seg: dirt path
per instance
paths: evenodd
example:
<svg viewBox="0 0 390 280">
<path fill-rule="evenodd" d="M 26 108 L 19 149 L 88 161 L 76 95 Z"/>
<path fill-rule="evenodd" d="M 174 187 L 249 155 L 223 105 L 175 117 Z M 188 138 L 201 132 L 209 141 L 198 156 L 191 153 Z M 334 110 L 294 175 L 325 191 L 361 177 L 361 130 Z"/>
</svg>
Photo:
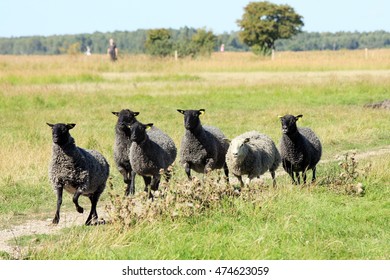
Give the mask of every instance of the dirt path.
<svg viewBox="0 0 390 280">
<path fill-rule="evenodd" d="M 87 213 L 80 214 L 75 211 L 61 213 L 61 219 L 59 224 L 54 227 L 51 223 L 51 219 L 43 220 L 33 219 L 35 220 L 29 220 L 20 225 L 16 225 L 6 229 L 0 230 L 0 252 L 2 251 L 8 253 L 12 258 L 19 259 L 23 258 L 25 249 L 21 246 L 18 245 L 18 240 L 21 236 L 25 236 L 37 234 L 55 234 L 64 228 L 79 225 L 83 225 L 87 217 L 89 211 L 84 211 Z M 356 154 L 356 158 L 359 159 L 367 158 L 373 156 L 390 154 L 390 145 L 382 148 L 368 151 Z M 99 217 L 108 220 L 108 215 L 102 206 L 102 208 L 98 209 Z M 331 160 L 326 160 L 320 162 L 324 163 L 334 161 L 339 159 L 335 159 Z"/>
<path fill-rule="evenodd" d="M 52 218 L 45 220 L 40 220 L 36 219 L 32 220 L 28 220 L 24 223 L 20 225 L 16 225 L 6 229 L 0 231 L 0 252 L 3 251 L 9 254 L 12 258 L 19 259 L 23 258 L 24 253 L 25 249 L 18 244 L 18 237 L 25 236 L 37 234 L 55 234 L 64 228 L 79 225 L 84 225 L 84 223 L 87 218 L 89 211 L 84 211 L 86 213 L 80 214 L 75 210 L 71 212 L 61 212 L 61 219 L 58 225 L 52 225 Z M 98 209 L 99 218 L 107 219 L 107 215 L 104 209 Z"/>
</svg>

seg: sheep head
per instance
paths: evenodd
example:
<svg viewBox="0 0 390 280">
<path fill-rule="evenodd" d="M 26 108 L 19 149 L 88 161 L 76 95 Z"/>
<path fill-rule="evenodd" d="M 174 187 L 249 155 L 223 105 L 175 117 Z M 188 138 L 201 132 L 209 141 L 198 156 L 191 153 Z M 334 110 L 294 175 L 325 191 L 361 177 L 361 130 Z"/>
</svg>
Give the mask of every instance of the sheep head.
<svg viewBox="0 0 390 280">
<path fill-rule="evenodd" d="M 201 125 L 201 124 L 199 116 L 205 113 L 205 109 L 193 110 L 184 110 L 178 109 L 177 111 L 184 115 L 184 127 L 189 130 L 192 130 Z"/>
<path fill-rule="evenodd" d="M 75 127 L 76 124 L 70 123 L 66 124 L 62 123 L 52 124 L 48 123 L 46 124 L 52 128 L 52 135 L 53 143 L 60 145 L 63 145 L 69 142 L 70 136 L 69 130 Z"/>
<path fill-rule="evenodd" d="M 282 133 L 288 135 L 294 134 L 297 130 L 297 126 L 296 123 L 299 119 L 303 117 L 303 115 L 299 115 L 295 116 L 291 115 L 284 115 L 286 116 L 281 116 L 279 117 L 281 121 L 282 129 Z"/>
<path fill-rule="evenodd" d="M 246 156 L 248 152 L 248 147 L 246 144 L 251 140 L 248 138 L 235 138 L 237 139 L 233 139 L 230 144 L 230 150 L 233 157 L 239 161 L 243 160 Z"/>
<path fill-rule="evenodd" d="M 139 115 L 139 112 L 134 112 L 128 109 L 124 109 L 119 112 L 111 112 L 118 117 L 118 124 L 129 125 L 129 124 L 133 124 L 136 120 L 136 118 L 135 117 Z"/>
<path fill-rule="evenodd" d="M 131 141 L 136 143 L 139 144 L 143 142 L 148 139 L 148 137 L 145 131 L 153 126 L 153 123 L 145 124 L 143 124 L 139 122 L 136 122 L 130 126 L 129 127 L 131 131 L 130 138 Z"/>
</svg>

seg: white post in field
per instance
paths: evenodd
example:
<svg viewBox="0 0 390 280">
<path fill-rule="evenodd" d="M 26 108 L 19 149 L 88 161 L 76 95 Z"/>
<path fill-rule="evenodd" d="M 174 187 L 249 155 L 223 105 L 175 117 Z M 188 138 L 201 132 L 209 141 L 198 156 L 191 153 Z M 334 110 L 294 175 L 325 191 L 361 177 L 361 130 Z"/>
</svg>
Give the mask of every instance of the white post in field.
<svg viewBox="0 0 390 280">
<path fill-rule="evenodd" d="M 274 60 L 275 56 L 275 51 L 276 50 L 272 49 L 271 56 L 271 60 Z"/>
<path fill-rule="evenodd" d="M 175 60 L 178 60 L 178 52 L 179 51 L 175 50 Z"/>
<path fill-rule="evenodd" d="M 368 59 L 368 48 L 365 48 L 365 59 Z"/>
</svg>

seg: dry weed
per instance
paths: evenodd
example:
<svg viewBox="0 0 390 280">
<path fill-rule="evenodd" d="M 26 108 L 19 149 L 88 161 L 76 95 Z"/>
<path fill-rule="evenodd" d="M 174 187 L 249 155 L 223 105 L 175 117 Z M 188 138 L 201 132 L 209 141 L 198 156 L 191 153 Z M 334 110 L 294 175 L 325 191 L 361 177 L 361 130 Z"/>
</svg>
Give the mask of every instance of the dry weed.
<svg viewBox="0 0 390 280">
<path fill-rule="evenodd" d="M 171 181 L 162 180 L 158 191 L 153 192 L 153 199 L 149 199 L 149 194 L 145 192 L 139 192 L 132 196 L 124 197 L 121 195 L 114 195 L 109 190 L 110 200 L 107 210 L 111 218 L 113 224 L 118 226 L 123 229 L 128 228 L 142 222 L 151 222 L 158 219 L 164 219 L 175 220 L 180 218 L 201 215 L 207 211 L 221 206 L 225 202 L 232 206 L 234 205 L 234 200 L 238 199 L 255 204 L 260 202 L 261 194 L 267 187 L 260 185 L 252 185 L 250 188 L 238 189 L 227 183 L 224 177 L 219 173 L 215 177 L 215 172 L 200 179 L 194 177 L 192 181 L 186 180 L 180 181 L 174 175 Z M 112 183 L 110 187 L 112 191 Z"/>
<path fill-rule="evenodd" d="M 319 185 L 325 185 L 337 193 L 344 194 L 362 196 L 365 194 L 365 187 L 362 182 L 363 180 L 367 178 L 371 170 L 371 164 L 367 164 L 365 167 L 361 168 L 359 167 L 359 163 L 356 157 L 356 152 L 344 154 L 341 160 L 338 165 L 340 169 L 340 173 L 335 175 L 329 175 L 325 177 L 319 183 Z"/>
</svg>

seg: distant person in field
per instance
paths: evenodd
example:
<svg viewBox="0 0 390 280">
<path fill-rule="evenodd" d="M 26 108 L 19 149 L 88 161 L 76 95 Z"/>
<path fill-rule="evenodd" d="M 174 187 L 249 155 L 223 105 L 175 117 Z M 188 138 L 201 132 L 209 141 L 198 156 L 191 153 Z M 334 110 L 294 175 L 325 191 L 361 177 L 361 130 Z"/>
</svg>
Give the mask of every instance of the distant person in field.
<svg viewBox="0 0 390 280">
<path fill-rule="evenodd" d="M 109 48 L 107 49 L 107 53 L 109 56 L 111 60 L 112 61 L 116 61 L 118 57 L 118 49 L 113 39 L 111 38 L 109 41 Z"/>
<path fill-rule="evenodd" d="M 91 50 L 89 46 L 87 46 L 86 49 L 87 49 L 85 53 L 88 57 L 89 56 L 91 55 Z"/>
</svg>

